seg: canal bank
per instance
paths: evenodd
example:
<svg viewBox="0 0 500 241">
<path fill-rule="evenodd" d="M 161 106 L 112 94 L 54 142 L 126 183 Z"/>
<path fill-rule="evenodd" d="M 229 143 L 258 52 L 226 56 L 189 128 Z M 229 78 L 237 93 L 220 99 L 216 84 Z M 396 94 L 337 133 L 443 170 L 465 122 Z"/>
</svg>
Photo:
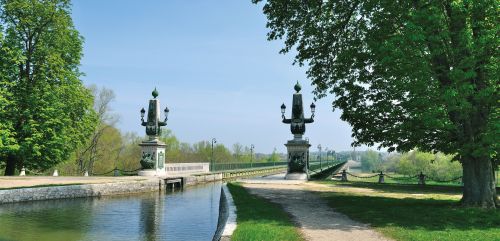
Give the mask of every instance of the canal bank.
<svg viewBox="0 0 500 241">
<path fill-rule="evenodd" d="M 96 197 L 114 195 L 120 195 L 149 192 L 157 192 L 166 188 L 167 183 L 167 179 L 162 179 L 155 177 L 143 177 L 136 176 L 132 177 L 4 177 L 0 178 L 0 204 L 18 202 L 47 200 L 70 198 Z M 180 179 L 179 186 L 192 186 L 204 183 L 218 181 L 222 181 L 222 174 L 216 173 L 214 174 L 206 174 L 193 176 L 177 177 L 171 177 L 168 179 Z"/>
<path fill-rule="evenodd" d="M 153 192 L 164 189 L 168 187 L 184 187 L 193 186 L 204 183 L 213 182 L 238 178 L 267 175 L 285 170 L 283 167 L 265 167 L 263 168 L 257 168 L 234 170 L 230 170 L 217 173 L 205 173 L 177 176 L 170 176 L 164 178 L 137 176 L 123 176 L 119 177 L 103 176 L 80 177 L 72 176 L 60 176 L 56 177 L 46 176 L 1 177 L 0 178 L 0 204 L 18 202 L 47 200 L 69 198 L 96 197 L 114 195 L 121 195 L 134 193 Z"/>
<path fill-rule="evenodd" d="M 211 240 L 216 230 L 219 211 L 219 201 L 221 189 L 221 182 L 210 182 L 180 189 L 152 192 L 84 198 L 71 198 L 31 202 L 6 203 L 0 206 L 0 240 L 24 241 L 33 240 L 43 241 L 56 240 L 80 241 L 101 240 L 121 241 L 126 240 L 194 240 Z"/>
</svg>

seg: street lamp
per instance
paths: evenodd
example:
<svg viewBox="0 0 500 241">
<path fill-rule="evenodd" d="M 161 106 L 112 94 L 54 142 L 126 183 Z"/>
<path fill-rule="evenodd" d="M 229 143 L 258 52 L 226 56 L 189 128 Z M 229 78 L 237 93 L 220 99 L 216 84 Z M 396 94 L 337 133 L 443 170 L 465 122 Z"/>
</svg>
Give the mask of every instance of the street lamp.
<svg viewBox="0 0 500 241">
<path fill-rule="evenodd" d="M 286 118 L 284 114 L 285 114 L 286 106 L 283 102 L 283 104 L 281 106 L 282 119 L 284 120 Z"/>
<path fill-rule="evenodd" d="M 254 146 L 252 143 L 250 147 L 251 155 L 251 160 L 250 165 L 251 163 L 251 169 L 253 166 L 253 151 L 255 146 Z"/>
<path fill-rule="evenodd" d="M 143 107 L 140 111 L 141 115 L 141 121 L 144 122 L 145 110 Z"/>
<path fill-rule="evenodd" d="M 211 143 L 211 166 L 210 164 L 211 168 L 210 167 L 211 171 L 214 171 L 214 144 L 218 142 L 217 141 L 215 138 L 212 138 Z"/>
<path fill-rule="evenodd" d="M 314 118 L 315 111 L 315 107 L 316 107 L 314 103 L 314 101 L 310 106 L 312 115 L 311 118 Z"/>
<path fill-rule="evenodd" d="M 169 110 L 167 106 L 164 110 L 165 118 L 165 120 L 163 121 L 167 122 L 168 118 Z"/>
<path fill-rule="evenodd" d="M 317 147 L 319 151 L 319 155 L 320 167 L 320 171 L 322 171 L 322 167 L 321 156 L 321 148 L 322 148 L 321 144 L 317 144 L 319 145 Z"/>
</svg>

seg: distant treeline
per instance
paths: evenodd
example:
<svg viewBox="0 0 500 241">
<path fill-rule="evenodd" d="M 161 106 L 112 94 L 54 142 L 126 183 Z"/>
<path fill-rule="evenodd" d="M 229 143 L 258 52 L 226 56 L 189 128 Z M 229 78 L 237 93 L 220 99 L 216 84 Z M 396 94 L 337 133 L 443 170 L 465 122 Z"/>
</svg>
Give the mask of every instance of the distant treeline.
<svg viewBox="0 0 500 241">
<path fill-rule="evenodd" d="M 443 180 L 446 180 L 462 176 L 462 167 L 460 163 L 456 161 L 451 161 L 453 156 L 440 153 L 428 153 L 415 150 L 405 153 L 393 153 L 379 152 L 371 150 L 360 152 L 356 152 L 357 159 L 361 162 L 361 168 L 363 172 L 392 172 L 407 175 L 415 175 L 421 172 L 431 178 Z"/>
</svg>

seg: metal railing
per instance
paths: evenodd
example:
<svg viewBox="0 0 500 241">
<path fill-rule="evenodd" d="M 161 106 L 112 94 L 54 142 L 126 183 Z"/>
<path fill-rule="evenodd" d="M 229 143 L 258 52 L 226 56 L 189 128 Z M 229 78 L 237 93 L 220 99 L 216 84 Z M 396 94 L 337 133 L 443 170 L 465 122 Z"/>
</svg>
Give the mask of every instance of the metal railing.
<svg viewBox="0 0 500 241">
<path fill-rule="evenodd" d="M 381 172 L 377 174 L 367 175 L 361 175 L 348 172 L 345 169 L 342 173 L 342 181 L 348 181 L 348 176 L 362 180 L 367 180 L 364 182 L 371 182 L 386 183 L 386 178 L 392 182 L 390 183 L 401 184 L 418 184 L 423 185 L 435 183 L 438 184 L 446 184 L 463 185 L 462 176 L 455 177 L 448 179 L 438 179 L 433 177 L 429 177 L 429 176 L 422 173 L 414 175 L 406 176 L 389 175 L 389 174 Z"/>
<path fill-rule="evenodd" d="M 211 167 L 211 171 L 214 172 L 220 171 L 235 170 L 243 169 L 260 168 L 271 167 L 286 166 L 288 162 L 284 161 L 283 161 L 278 162 L 244 162 L 218 163 L 213 163 Z"/>
<path fill-rule="evenodd" d="M 320 161 L 316 160 L 316 161 L 309 162 L 309 165 L 308 170 L 312 172 L 320 172 L 324 170 L 325 169 L 327 169 L 340 163 L 342 163 L 342 161 L 336 160 L 326 160 Z"/>
</svg>

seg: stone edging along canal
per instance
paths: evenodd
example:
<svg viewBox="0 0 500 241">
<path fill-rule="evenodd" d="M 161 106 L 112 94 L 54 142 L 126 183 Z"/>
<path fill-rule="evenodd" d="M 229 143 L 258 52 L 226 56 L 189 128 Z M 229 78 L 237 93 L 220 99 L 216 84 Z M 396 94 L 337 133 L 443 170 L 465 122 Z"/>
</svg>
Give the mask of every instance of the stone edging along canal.
<svg viewBox="0 0 500 241">
<path fill-rule="evenodd" d="M 46 186 L 38 186 L 16 187 L 4 189 L 0 189 L 0 204 L 7 203 L 56 199 L 88 197 L 95 197 L 111 195 L 117 195 L 133 193 L 152 192 L 164 189 L 166 184 L 162 179 L 153 178 L 138 180 L 134 179 L 115 181 L 103 180 L 103 183 L 78 183 L 50 184 Z M 218 173 L 208 174 L 197 174 L 189 176 L 182 176 L 182 186 L 190 186 L 202 183 L 231 179 L 269 174 L 284 171 L 284 167 L 272 167 L 270 168 L 259 168 L 244 170 L 235 170 Z M 80 178 L 75 182 L 80 182 L 85 179 Z M 59 177 L 46 177 L 56 180 Z M 108 179 L 114 177 L 104 177 Z"/>
<path fill-rule="evenodd" d="M 117 195 L 135 193 L 151 192 L 158 191 L 165 188 L 165 183 L 162 179 L 154 178 L 148 178 L 150 179 L 136 180 L 127 180 L 116 182 L 99 183 L 54 185 L 38 187 L 37 186 L 6 189 L 0 189 L 0 204 L 7 203 L 57 199 L 70 198 L 91 197 L 95 197 L 111 195 Z M 185 186 L 189 186 L 207 182 L 217 181 L 222 180 L 222 176 L 219 172 L 218 174 L 199 175 L 186 177 L 182 177 Z"/>
<path fill-rule="evenodd" d="M 216 231 L 212 241 L 230 241 L 233 233 L 236 228 L 237 224 L 236 217 L 236 208 L 231 194 L 228 188 L 226 183 L 224 183 L 221 188 L 221 192 L 219 206 L 219 212 L 218 223 Z"/>
</svg>

